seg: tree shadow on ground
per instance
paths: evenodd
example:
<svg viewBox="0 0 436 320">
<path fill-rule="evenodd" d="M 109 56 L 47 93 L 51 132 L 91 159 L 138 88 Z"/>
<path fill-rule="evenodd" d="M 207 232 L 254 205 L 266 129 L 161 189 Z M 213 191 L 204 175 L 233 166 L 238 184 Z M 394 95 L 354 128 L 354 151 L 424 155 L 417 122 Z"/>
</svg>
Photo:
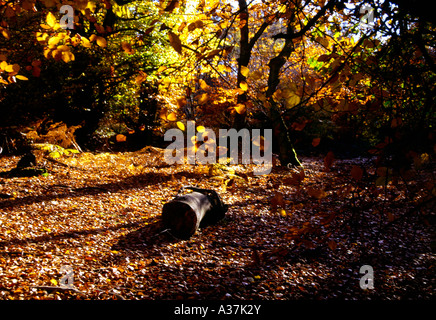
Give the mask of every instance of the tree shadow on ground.
<svg viewBox="0 0 436 320">
<path fill-rule="evenodd" d="M 0 241 L 0 248 L 11 245 L 23 245 L 31 243 L 38 243 L 56 241 L 64 239 L 73 238 L 77 238 L 81 236 L 91 235 L 96 234 L 104 233 L 111 230 L 116 230 L 135 227 L 143 224 L 145 220 L 139 220 L 139 221 L 128 223 L 118 224 L 104 228 L 100 228 L 81 230 L 73 230 L 66 232 L 55 233 L 51 233 L 44 235 L 34 237 L 30 237 L 21 239 L 13 239 L 2 241 Z"/>
<path fill-rule="evenodd" d="M 139 184 L 142 187 L 163 183 L 174 179 L 189 178 L 200 178 L 204 175 L 194 173 L 184 172 L 180 172 L 173 175 L 152 172 L 154 173 L 139 174 L 134 176 L 128 177 L 121 181 L 107 183 L 95 184 L 83 187 L 74 188 L 67 185 L 51 185 L 44 187 L 45 191 L 53 189 L 57 189 L 62 188 L 68 190 L 67 192 L 53 192 L 53 194 L 48 194 L 0 200 L 0 208 L 10 208 L 18 206 L 29 205 L 36 203 L 47 202 L 53 200 L 57 200 L 65 198 L 69 198 L 80 197 L 88 195 L 96 195 L 111 192 L 116 192 L 138 188 Z"/>
<path fill-rule="evenodd" d="M 148 222 L 142 227 L 119 237 L 116 242 L 112 245 L 111 249 L 121 251 L 136 251 L 147 252 L 149 248 L 159 246 L 163 246 L 180 241 L 182 241 L 174 237 L 169 233 L 163 229 L 161 222 L 158 220 L 154 220 L 156 221 Z"/>
</svg>

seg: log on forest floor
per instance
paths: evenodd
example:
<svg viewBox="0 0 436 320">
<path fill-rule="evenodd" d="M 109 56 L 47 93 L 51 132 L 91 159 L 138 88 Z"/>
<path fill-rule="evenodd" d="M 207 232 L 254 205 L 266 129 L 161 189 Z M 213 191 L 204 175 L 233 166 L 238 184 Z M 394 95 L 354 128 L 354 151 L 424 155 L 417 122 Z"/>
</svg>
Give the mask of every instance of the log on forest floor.
<svg viewBox="0 0 436 320">
<path fill-rule="evenodd" d="M 201 189 L 192 187 L 182 188 L 182 190 L 189 189 L 196 191 L 185 195 L 177 196 L 172 200 L 163 206 L 162 215 L 162 221 L 164 228 L 169 229 L 170 233 L 174 236 L 181 239 L 189 239 L 197 230 L 200 226 L 202 227 L 213 224 L 224 218 L 227 206 L 223 205 L 217 193 L 213 190 Z"/>
</svg>

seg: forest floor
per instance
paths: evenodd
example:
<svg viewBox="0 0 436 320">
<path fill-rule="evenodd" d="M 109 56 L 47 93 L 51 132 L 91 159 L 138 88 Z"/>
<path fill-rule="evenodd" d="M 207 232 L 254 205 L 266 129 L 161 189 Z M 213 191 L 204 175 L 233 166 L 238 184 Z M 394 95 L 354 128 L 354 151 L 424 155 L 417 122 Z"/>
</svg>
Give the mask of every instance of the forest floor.
<svg viewBox="0 0 436 320">
<path fill-rule="evenodd" d="M 33 177 L 0 177 L 0 194 L 10 196 L 0 200 L 0 299 L 250 299 L 265 300 L 332 299 L 363 300 L 434 299 L 436 256 L 434 249 L 434 201 L 426 201 L 417 181 L 405 185 L 399 182 L 376 187 L 370 169 L 360 178 L 350 174 L 353 166 L 368 167 L 371 159 L 336 160 L 329 170 L 325 170 L 322 158 L 301 157 L 305 173 L 276 168 L 268 175 L 257 176 L 252 174 L 253 166 L 231 166 L 237 173 L 198 165 L 164 165 L 161 149 L 147 148 L 140 152 L 109 154 L 86 153 L 44 162 L 49 174 Z M 184 184 L 217 190 L 229 208 L 225 219 L 214 225 L 201 229 L 188 240 L 180 240 L 161 230 L 160 219 L 163 204 L 172 199 Z M 363 289 L 366 283 L 359 268 L 369 265 L 374 273 L 373 289 Z M 0 171 L 5 172 L 15 167 L 20 158 L 3 156 L 0 160 Z"/>
</svg>

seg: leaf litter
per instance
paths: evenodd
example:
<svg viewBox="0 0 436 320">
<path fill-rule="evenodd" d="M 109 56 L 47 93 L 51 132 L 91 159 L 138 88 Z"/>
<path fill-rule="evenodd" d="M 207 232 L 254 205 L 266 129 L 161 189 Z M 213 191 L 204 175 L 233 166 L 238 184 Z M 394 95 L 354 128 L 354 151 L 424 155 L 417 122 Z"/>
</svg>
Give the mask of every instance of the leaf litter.
<svg viewBox="0 0 436 320">
<path fill-rule="evenodd" d="M 434 225 L 434 210 L 422 201 L 426 196 L 421 188 L 409 202 L 406 186 L 377 186 L 363 169 L 369 159 L 346 160 L 326 158 L 303 157 L 304 171 L 275 168 L 270 175 L 255 176 L 251 165 L 231 165 L 231 174 L 205 166 L 180 165 L 166 166 L 162 159 L 162 149 L 147 148 L 135 153 L 101 154 L 84 153 L 59 159 L 63 166 L 51 161 L 45 164 L 49 174 L 45 176 L 18 178 L 0 178 L 0 194 L 10 194 L 10 198 L 0 200 L 0 299 L 265 299 L 269 300 L 322 299 L 429 299 L 433 297 L 435 280 Z M 188 240 L 178 240 L 162 230 L 159 220 L 163 204 L 172 199 L 184 184 L 217 190 L 229 207 L 226 218 L 216 225 L 201 229 Z M 368 264 L 374 268 L 374 290 L 361 290 L 359 268 Z M 13 169 L 18 159 L 14 157 L 2 157 L 2 171 Z M 64 286 L 65 266 L 72 267 L 72 286 Z"/>
</svg>

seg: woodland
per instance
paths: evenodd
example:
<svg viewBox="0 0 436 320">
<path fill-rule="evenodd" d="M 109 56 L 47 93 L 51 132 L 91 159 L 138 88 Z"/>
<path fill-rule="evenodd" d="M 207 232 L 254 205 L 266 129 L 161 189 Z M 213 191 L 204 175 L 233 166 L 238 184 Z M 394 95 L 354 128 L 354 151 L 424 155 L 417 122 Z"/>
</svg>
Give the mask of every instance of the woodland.
<svg viewBox="0 0 436 320">
<path fill-rule="evenodd" d="M 397 0 L 139 0 L 0 0 L 0 300 L 415 300 L 434 300 L 436 261 L 436 116 L 436 19 L 429 2 Z M 227 159 L 224 163 L 166 163 L 164 153 L 171 141 L 164 138 L 165 132 L 175 128 L 186 134 L 188 121 L 195 121 L 196 138 L 191 142 L 196 152 L 211 140 L 197 138 L 207 128 L 216 133 L 221 129 L 272 129 L 272 139 L 261 138 L 251 142 L 263 152 L 273 154 L 267 174 L 254 174 L 257 164 L 232 161 L 228 148 L 219 146 L 215 151 Z M 169 204 L 183 189 L 192 206 Z"/>
</svg>

